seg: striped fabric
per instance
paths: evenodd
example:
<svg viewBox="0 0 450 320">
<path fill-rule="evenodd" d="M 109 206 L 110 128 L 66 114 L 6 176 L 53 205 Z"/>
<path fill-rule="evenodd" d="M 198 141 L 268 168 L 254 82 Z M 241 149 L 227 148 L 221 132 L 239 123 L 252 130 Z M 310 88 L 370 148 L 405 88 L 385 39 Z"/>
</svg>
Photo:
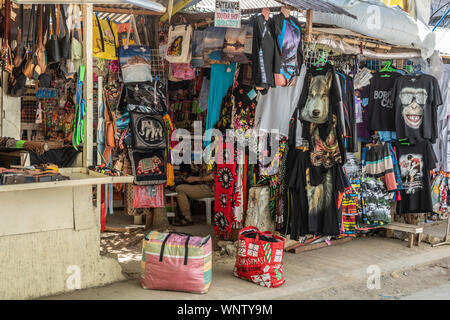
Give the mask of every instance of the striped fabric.
<svg viewBox="0 0 450 320">
<path fill-rule="evenodd" d="M 212 242 L 210 236 L 204 237 L 190 236 L 188 243 L 186 256 L 186 243 L 188 235 L 176 233 L 163 233 L 155 231 L 150 231 L 143 241 L 143 246 L 141 268 L 141 284 L 144 289 L 155 289 L 181 291 L 199 293 L 207 293 L 212 279 Z M 161 256 L 163 243 L 167 237 L 163 253 Z"/>
<path fill-rule="evenodd" d="M 385 184 L 388 191 L 396 190 L 398 186 L 396 181 L 395 176 L 391 152 L 389 148 L 388 144 L 382 144 L 367 148 L 365 155 L 365 163 L 364 170 L 366 175 L 372 177 L 377 178 L 381 178 Z"/>
</svg>

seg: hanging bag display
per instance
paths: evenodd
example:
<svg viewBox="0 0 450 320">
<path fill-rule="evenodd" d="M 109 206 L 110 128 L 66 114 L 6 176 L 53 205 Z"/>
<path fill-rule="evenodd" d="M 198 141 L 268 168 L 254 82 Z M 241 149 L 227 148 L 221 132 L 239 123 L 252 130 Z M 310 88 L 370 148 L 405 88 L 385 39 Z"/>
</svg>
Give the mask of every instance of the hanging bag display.
<svg viewBox="0 0 450 320">
<path fill-rule="evenodd" d="M 117 54 L 118 40 L 116 24 L 112 22 L 107 19 L 99 19 L 97 12 L 93 18 L 93 53 L 94 57 L 99 58 L 110 60 L 117 60 Z"/>
<path fill-rule="evenodd" d="M 47 66 L 47 57 L 45 48 L 43 44 L 43 35 L 44 31 L 43 22 L 43 15 L 44 11 L 43 10 L 44 6 L 39 4 L 38 23 L 38 42 L 37 47 L 35 51 L 35 58 L 36 64 L 33 71 L 33 79 L 38 80 L 41 74 L 45 73 Z"/>
<path fill-rule="evenodd" d="M 285 240 L 269 232 L 261 232 L 256 227 L 250 226 L 240 230 L 238 239 L 239 244 L 236 256 L 236 262 L 233 274 L 237 277 L 248 280 L 265 287 L 280 287 L 285 281 L 283 275 L 283 261 Z"/>
<path fill-rule="evenodd" d="M 80 13 L 80 9 L 78 5 L 72 5 L 69 8 L 69 17 L 68 22 L 72 23 L 71 28 L 71 58 L 68 62 L 68 72 L 71 73 L 77 72 L 82 63 L 83 57 L 82 35 L 81 28 Z"/>
<path fill-rule="evenodd" d="M 21 66 L 24 59 L 24 54 L 23 27 L 23 20 L 24 12 L 23 5 L 20 5 L 19 16 L 19 26 L 20 24 L 17 34 L 17 42 L 16 46 L 14 50 L 14 59 L 13 63 L 14 67 L 17 67 Z"/>
<path fill-rule="evenodd" d="M 180 25 L 176 26 L 169 27 L 168 40 L 168 45 L 166 53 L 166 60 L 170 63 L 190 63 L 192 55 L 191 47 L 192 31 L 192 27 L 189 25 Z"/>
<path fill-rule="evenodd" d="M 70 59 L 71 57 L 71 44 L 70 33 L 67 25 L 67 21 L 65 13 L 65 9 L 63 4 L 59 5 L 62 20 L 64 29 L 64 33 L 60 39 L 59 38 L 59 42 L 60 54 L 62 59 Z"/>
<path fill-rule="evenodd" d="M 212 277 L 212 242 L 210 236 L 202 237 L 194 236 L 184 233 L 175 232 L 163 233 L 156 231 L 150 231 L 143 240 L 141 284 L 144 289 L 149 289 L 170 290 L 197 293 L 206 293 L 211 285 Z"/>
<path fill-rule="evenodd" d="M 34 5 L 32 5 L 29 21 L 27 37 L 26 43 L 27 47 L 26 62 L 22 70 L 24 75 L 31 80 L 33 77 L 34 69 L 36 64 L 36 60 L 33 51 L 33 47 L 35 43 L 36 39 L 36 25 L 37 27 L 36 18 L 37 13 L 35 10 L 38 8 Z M 29 43 L 29 36 L 32 32 L 32 43 L 31 47 L 28 47 Z"/>
<path fill-rule="evenodd" d="M 9 72 L 7 73 L 12 73 L 13 67 L 12 54 L 10 46 L 11 23 L 11 19 L 10 15 L 11 11 L 10 6 L 10 2 L 6 1 L 4 20 L 4 32 L 2 52 L 3 67 L 4 71 Z"/>
<path fill-rule="evenodd" d="M 48 39 L 45 47 L 47 54 L 47 64 L 59 63 L 61 59 L 60 46 L 59 39 L 58 41 L 56 26 L 57 22 L 55 10 L 55 5 L 47 5 L 47 9 L 49 12 L 48 16 L 52 15 L 51 16 L 51 25 L 49 20 L 45 21 L 48 25 L 47 24 Z"/>
<path fill-rule="evenodd" d="M 151 64 L 151 51 L 149 47 L 141 45 L 140 40 L 136 31 L 136 26 L 133 14 L 130 19 L 126 42 L 124 46 L 119 47 L 119 60 L 122 74 L 122 78 L 125 83 L 130 82 L 137 82 L 152 81 Z M 133 30 L 133 37 L 137 44 L 135 45 L 129 45 L 131 29 Z"/>
</svg>

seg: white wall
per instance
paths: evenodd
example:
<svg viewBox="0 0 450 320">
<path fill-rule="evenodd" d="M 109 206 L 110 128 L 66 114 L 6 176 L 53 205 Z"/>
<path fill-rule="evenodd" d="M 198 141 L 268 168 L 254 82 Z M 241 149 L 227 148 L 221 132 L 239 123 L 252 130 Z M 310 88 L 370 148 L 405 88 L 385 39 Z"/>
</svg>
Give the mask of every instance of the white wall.
<svg viewBox="0 0 450 320">
<path fill-rule="evenodd" d="M 70 284 L 74 284 L 74 270 L 80 269 L 80 280 L 81 288 L 103 285 L 117 281 L 124 280 L 119 263 L 114 259 L 100 256 L 100 218 L 99 211 L 92 205 L 92 186 L 80 186 L 79 187 L 59 188 L 10 192 L 0 192 L 0 299 L 29 299 L 71 291 Z"/>
<path fill-rule="evenodd" d="M 0 94 L 2 101 L 0 101 L 0 117 L 4 118 L 0 120 L 0 136 L 12 138 L 17 139 L 21 139 L 21 133 L 20 129 L 21 125 L 21 111 L 20 98 L 10 97 L 0 91 Z M 0 90 L 7 87 L 8 83 L 8 73 L 4 72 L 4 81 L 3 85 Z"/>
</svg>

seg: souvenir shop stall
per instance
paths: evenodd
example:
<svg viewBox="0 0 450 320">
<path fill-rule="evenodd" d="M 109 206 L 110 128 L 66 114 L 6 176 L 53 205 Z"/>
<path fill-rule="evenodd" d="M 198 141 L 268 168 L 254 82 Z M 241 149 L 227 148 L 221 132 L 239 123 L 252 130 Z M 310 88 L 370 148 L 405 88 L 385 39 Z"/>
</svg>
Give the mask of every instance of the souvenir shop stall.
<svg viewBox="0 0 450 320">
<path fill-rule="evenodd" d="M 203 121 L 204 129 L 216 129 L 246 143 L 249 147 L 243 150 L 229 146 L 205 133 L 203 147 L 210 153 L 206 160 L 214 175 L 214 218 L 215 238 L 237 240 L 234 231 L 251 225 L 263 230 L 275 232 L 292 240 L 287 249 L 297 253 L 307 246 L 318 247 L 332 244 L 334 239 L 354 238 L 359 235 L 377 233 L 385 229 L 388 236 L 394 229 L 408 233 L 410 247 L 416 239 L 410 239 L 423 231 L 415 225 L 420 222 L 447 218 L 447 175 L 442 167 L 447 161 L 439 146 L 446 143 L 437 117 L 449 104 L 443 100 L 441 77 L 431 75 L 434 61 L 415 47 L 391 44 L 345 29 L 316 24 L 313 29 L 312 11 L 306 12 L 307 23 L 296 18 L 298 10 L 310 8 L 295 7 L 295 1 L 281 1 L 278 7 L 255 10 L 240 20 L 238 28 L 212 26 L 213 20 L 195 24 L 195 15 L 174 16 L 167 32 L 167 47 L 163 47 L 169 66 L 169 92 L 179 80 L 189 80 L 181 85 L 199 90 L 199 101 L 181 100 L 174 107 L 192 110 L 192 116 Z M 262 151 L 275 156 L 270 163 L 250 163 L 249 159 Z M 215 164 L 223 149 L 230 162 L 222 164 Z M 278 148 L 271 148 L 271 138 L 279 141 Z M 189 121 L 177 125 L 189 129 Z M 278 129 L 279 133 L 264 135 L 273 129 Z M 352 14 L 340 13 L 347 19 L 352 19 Z M 434 63 L 434 70 L 443 67 Z M 200 114 L 206 109 L 206 117 Z"/>
</svg>

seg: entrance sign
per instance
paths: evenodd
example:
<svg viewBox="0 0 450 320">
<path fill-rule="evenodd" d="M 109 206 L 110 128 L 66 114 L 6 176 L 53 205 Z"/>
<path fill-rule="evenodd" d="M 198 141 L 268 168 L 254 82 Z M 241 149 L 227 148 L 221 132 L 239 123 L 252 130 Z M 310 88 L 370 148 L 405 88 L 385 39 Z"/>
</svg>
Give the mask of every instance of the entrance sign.
<svg viewBox="0 0 450 320">
<path fill-rule="evenodd" d="M 215 27 L 219 27 L 240 28 L 241 26 L 241 18 L 240 5 L 239 1 L 216 0 L 215 15 Z"/>
</svg>

